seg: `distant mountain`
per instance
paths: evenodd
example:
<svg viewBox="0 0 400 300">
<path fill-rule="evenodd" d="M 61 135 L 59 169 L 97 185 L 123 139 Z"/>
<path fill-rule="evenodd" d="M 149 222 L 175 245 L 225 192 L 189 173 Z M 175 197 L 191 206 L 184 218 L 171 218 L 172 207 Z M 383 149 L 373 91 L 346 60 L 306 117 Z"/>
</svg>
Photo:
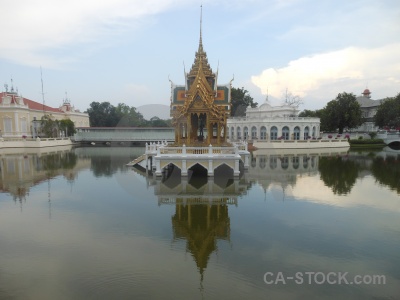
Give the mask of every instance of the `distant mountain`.
<svg viewBox="0 0 400 300">
<path fill-rule="evenodd" d="M 166 119 L 170 119 L 170 107 L 166 105 L 160 104 L 147 104 L 137 107 L 136 106 L 137 111 L 141 113 L 146 120 L 150 120 L 151 118 L 155 116 L 159 118 L 164 120 Z"/>
</svg>

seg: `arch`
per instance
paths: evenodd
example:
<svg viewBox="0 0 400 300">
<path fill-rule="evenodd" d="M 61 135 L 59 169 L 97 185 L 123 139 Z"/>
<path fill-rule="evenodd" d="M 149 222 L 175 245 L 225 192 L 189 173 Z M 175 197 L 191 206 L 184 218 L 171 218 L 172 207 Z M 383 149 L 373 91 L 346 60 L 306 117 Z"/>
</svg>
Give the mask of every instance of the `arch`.
<svg viewBox="0 0 400 300">
<path fill-rule="evenodd" d="M 278 130 L 276 126 L 272 126 L 270 130 L 270 136 L 271 140 L 277 140 L 278 136 Z"/>
<path fill-rule="evenodd" d="M 237 130 L 237 139 L 240 140 L 241 138 L 241 128 L 238 126 L 236 130 Z"/>
<path fill-rule="evenodd" d="M 234 132 L 234 127 L 231 127 L 230 135 L 230 139 L 234 140 L 234 135 L 235 137 Z"/>
<path fill-rule="evenodd" d="M 307 140 L 309 136 L 309 128 L 307 125 L 304 129 L 304 139 Z"/>
<path fill-rule="evenodd" d="M 187 168 L 189 169 L 187 170 L 192 172 L 192 176 L 191 180 L 194 177 L 202 177 L 207 178 L 208 169 L 204 167 L 204 166 L 199 163 L 194 163 L 191 167 Z"/>
<path fill-rule="evenodd" d="M 243 130 L 244 139 L 246 139 L 244 140 L 248 139 L 248 128 L 246 125 Z"/>
<path fill-rule="evenodd" d="M 281 168 L 286 170 L 287 168 L 288 170 L 289 164 L 289 158 L 287 157 L 282 157 L 280 158 L 281 160 Z"/>
<path fill-rule="evenodd" d="M 315 138 L 316 136 L 316 129 L 314 125 L 312 128 L 312 137 Z"/>
<path fill-rule="evenodd" d="M 308 168 L 308 159 L 310 159 L 306 156 L 303 156 L 303 168 L 306 169 Z"/>
<path fill-rule="evenodd" d="M 253 139 L 257 139 L 257 130 L 256 126 L 252 126 L 251 131 L 251 138 Z"/>
<path fill-rule="evenodd" d="M 259 155 L 259 163 L 260 169 L 264 169 L 266 165 L 266 157 L 265 155 L 261 155 L 260 157 Z"/>
<path fill-rule="evenodd" d="M 254 168 L 256 167 L 256 158 L 253 156 L 252 155 L 251 162 L 251 167 Z"/>
<path fill-rule="evenodd" d="M 215 167 L 214 170 L 214 177 L 218 176 L 230 178 L 233 177 L 234 173 L 234 170 L 232 166 L 226 163 L 222 163 Z"/>
<path fill-rule="evenodd" d="M 270 169 L 272 170 L 277 168 L 277 157 L 275 156 L 271 156 L 269 162 Z"/>
<path fill-rule="evenodd" d="M 284 126 L 282 129 L 282 136 L 284 140 L 289 140 L 289 137 L 290 131 L 288 126 Z"/>
<path fill-rule="evenodd" d="M 300 130 L 299 126 L 296 126 L 294 129 L 294 140 L 299 140 L 300 138 Z"/>
<path fill-rule="evenodd" d="M 295 156 L 293 157 L 292 158 L 292 163 L 293 169 L 298 169 L 300 164 L 299 163 L 299 157 Z"/>
<path fill-rule="evenodd" d="M 263 125 L 260 129 L 260 139 L 262 140 L 266 140 L 267 130 L 266 132 L 266 127 L 264 126 Z"/>
</svg>

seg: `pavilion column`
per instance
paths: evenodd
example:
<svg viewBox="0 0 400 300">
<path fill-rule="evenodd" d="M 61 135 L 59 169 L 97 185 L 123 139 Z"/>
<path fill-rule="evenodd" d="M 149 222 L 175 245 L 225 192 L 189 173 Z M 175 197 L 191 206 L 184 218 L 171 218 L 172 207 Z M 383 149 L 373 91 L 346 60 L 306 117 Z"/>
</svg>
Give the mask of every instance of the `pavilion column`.
<svg viewBox="0 0 400 300">
<path fill-rule="evenodd" d="M 207 144 L 210 145 L 211 143 L 211 138 L 212 132 L 210 130 L 210 123 L 211 123 L 208 119 L 207 117 Z"/>
<path fill-rule="evenodd" d="M 178 144 L 180 143 L 181 131 L 182 124 L 180 123 L 178 123 L 175 133 L 175 140 Z"/>
<path fill-rule="evenodd" d="M 217 143 L 219 147 L 220 145 L 220 139 L 221 133 L 220 135 L 221 131 L 221 127 L 219 121 L 217 124 Z"/>
<path fill-rule="evenodd" d="M 190 144 L 191 138 L 191 129 L 192 131 L 191 124 L 191 114 L 189 113 L 187 117 L 187 142 L 185 143 Z"/>
</svg>

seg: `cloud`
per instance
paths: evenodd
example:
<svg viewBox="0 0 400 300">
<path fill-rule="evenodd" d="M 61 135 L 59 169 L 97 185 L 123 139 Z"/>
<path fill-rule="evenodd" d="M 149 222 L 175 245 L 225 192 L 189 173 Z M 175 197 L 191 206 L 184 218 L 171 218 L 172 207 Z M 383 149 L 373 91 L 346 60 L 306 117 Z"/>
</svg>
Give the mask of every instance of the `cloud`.
<svg viewBox="0 0 400 300">
<path fill-rule="evenodd" d="M 380 47 L 369 49 L 354 47 L 350 47 L 340 50 L 303 57 L 297 59 L 289 62 L 287 66 L 278 69 L 270 68 L 266 69 L 259 75 L 251 77 L 252 83 L 261 89 L 263 94 L 268 94 L 279 99 L 287 87 L 289 91 L 302 97 L 318 97 L 320 99 L 326 96 L 326 90 L 334 94 L 345 91 L 350 92 L 356 91 L 358 95 L 366 85 L 378 92 L 382 88 L 386 88 L 380 92 L 389 92 L 393 96 L 399 92 L 400 76 L 400 43 L 395 43 Z"/>
<path fill-rule="evenodd" d="M 0 35 L 2 39 L 0 46 L 0 58 L 23 64 L 36 66 L 41 64 L 46 67 L 56 67 L 73 60 L 65 49 L 72 45 L 99 42 L 107 43 L 106 37 L 112 37 L 128 30 L 133 29 L 150 16 L 162 12 L 181 0 L 151 0 L 147 1 L 111 0 L 71 0 L 67 1 L 55 0 L 45 0 L 33 1 L 27 0 L 15 1 L 9 0 L 2 4 L 2 16 L 0 20 Z"/>
</svg>

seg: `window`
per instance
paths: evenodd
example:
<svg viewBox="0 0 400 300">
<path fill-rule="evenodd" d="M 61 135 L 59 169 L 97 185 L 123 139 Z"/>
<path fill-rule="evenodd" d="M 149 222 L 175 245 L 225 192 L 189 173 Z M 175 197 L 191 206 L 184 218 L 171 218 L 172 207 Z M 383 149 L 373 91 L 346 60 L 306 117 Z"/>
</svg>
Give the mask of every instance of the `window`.
<svg viewBox="0 0 400 300">
<path fill-rule="evenodd" d="M 277 127 L 273 126 L 270 131 L 271 140 L 277 140 L 278 137 L 277 136 L 278 131 Z"/>
<path fill-rule="evenodd" d="M 260 130 L 260 139 L 262 140 L 266 140 L 266 127 L 264 126 L 262 126 Z"/>
<path fill-rule="evenodd" d="M 11 134 L 12 132 L 12 119 L 8 117 L 6 117 L 6 119 L 5 117 L 3 121 L 4 127 L 4 133 L 7 134 Z"/>
<path fill-rule="evenodd" d="M 295 140 L 299 140 L 300 138 L 300 129 L 297 125 L 294 129 L 294 138 Z"/>
<path fill-rule="evenodd" d="M 290 132 L 288 127 L 286 126 L 284 127 L 283 127 L 282 131 L 282 135 L 284 140 L 289 140 L 289 132 Z"/>
</svg>

